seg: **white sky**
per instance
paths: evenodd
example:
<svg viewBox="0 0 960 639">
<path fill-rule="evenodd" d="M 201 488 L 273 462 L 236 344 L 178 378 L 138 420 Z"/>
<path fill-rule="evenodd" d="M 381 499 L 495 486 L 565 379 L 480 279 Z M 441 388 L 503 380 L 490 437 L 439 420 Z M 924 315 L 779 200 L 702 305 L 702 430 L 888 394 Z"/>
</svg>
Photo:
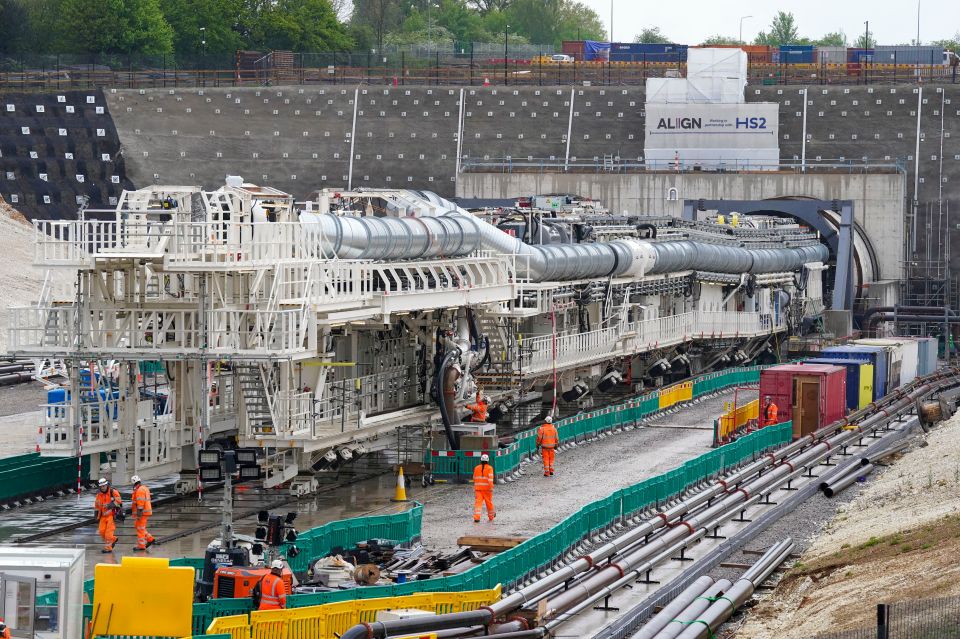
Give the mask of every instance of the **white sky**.
<svg viewBox="0 0 960 639">
<path fill-rule="evenodd" d="M 715 33 L 737 38 L 741 16 L 754 16 L 743 21 L 743 40 L 751 42 L 759 30 L 766 30 L 778 10 L 793 12 L 802 36 L 817 38 L 828 32 L 843 30 L 851 43 L 865 30 L 864 20 L 870 20 L 871 41 L 875 36 L 880 44 L 895 44 L 908 43 L 917 36 L 917 0 L 759 0 L 675 0 L 671 1 L 631 0 L 613 0 L 614 41 L 629 42 L 646 26 L 657 26 L 675 43 L 696 44 Z M 922 42 L 952 37 L 960 28 L 960 3 L 943 0 L 920 0 L 920 38 Z M 611 0 L 580 0 L 598 12 L 607 29 L 610 22 Z"/>
</svg>

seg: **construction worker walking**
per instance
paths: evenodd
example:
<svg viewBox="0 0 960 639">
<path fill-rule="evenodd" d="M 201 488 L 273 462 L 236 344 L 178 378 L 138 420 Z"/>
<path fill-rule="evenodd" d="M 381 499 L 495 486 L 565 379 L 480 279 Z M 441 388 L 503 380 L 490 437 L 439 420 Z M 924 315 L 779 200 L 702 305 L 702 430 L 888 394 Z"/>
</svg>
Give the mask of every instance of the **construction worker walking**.
<svg viewBox="0 0 960 639">
<path fill-rule="evenodd" d="M 771 396 L 766 396 L 764 402 L 762 426 L 770 426 L 778 423 L 778 407 L 776 403 L 772 401 Z"/>
<path fill-rule="evenodd" d="M 11 633 L 10 629 L 6 624 L 4 619 L 0 616 L 0 639 L 11 639 Z"/>
<path fill-rule="evenodd" d="M 118 516 L 122 517 L 122 500 L 119 491 L 113 488 L 105 478 L 99 478 L 98 483 L 98 492 L 95 499 L 95 517 L 99 523 L 98 532 L 104 543 L 103 554 L 112 552 L 118 539 L 115 534 L 116 527 L 115 520 Z"/>
<path fill-rule="evenodd" d="M 470 421 L 476 423 L 484 423 L 487 421 L 490 399 L 486 396 L 481 397 L 480 393 L 478 391 L 476 398 L 476 402 L 473 404 L 467 404 L 466 408 L 472 411 Z"/>
<path fill-rule="evenodd" d="M 282 576 L 284 564 L 282 560 L 274 560 L 271 564 L 271 571 L 263 577 L 259 583 L 261 595 L 258 610 L 272 610 L 285 608 L 288 591 L 287 585 Z"/>
<path fill-rule="evenodd" d="M 475 467 L 474 472 L 474 491 L 475 495 L 474 514 L 474 523 L 480 522 L 483 507 L 485 504 L 489 521 L 493 521 L 495 517 L 495 511 L 492 498 L 494 481 L 494 469 L 489 463 L 489 455 L 485 453 L 480 456 L 480 464 Z"/>
<path fill-rule="evenodd" d="M 137 538 L 137 544 L 134 549 L 136 551 L 144 551 L 155 542 L 155 538 L 147 531 L 147 523 L 150 516 L 152 516 L 152 504 L 150 491 L 141 481 L 138 475 L 134 475 L 131 479 L 134 485 L 133 493 L 131 498 L 132 504 L 132 512 Z"/>
<path fill-rule="evenodd" d="M 547 415 L 542 425 L 538 428 L 536 438 L 536 446 L 541 452 L 544 470 L 544 476 L 550 476 L 554 475 L 554 468 L 555 452 L 559 442 L 558 433 L 556 428 L 552 422 L 552 415 Z"/>
</svg>

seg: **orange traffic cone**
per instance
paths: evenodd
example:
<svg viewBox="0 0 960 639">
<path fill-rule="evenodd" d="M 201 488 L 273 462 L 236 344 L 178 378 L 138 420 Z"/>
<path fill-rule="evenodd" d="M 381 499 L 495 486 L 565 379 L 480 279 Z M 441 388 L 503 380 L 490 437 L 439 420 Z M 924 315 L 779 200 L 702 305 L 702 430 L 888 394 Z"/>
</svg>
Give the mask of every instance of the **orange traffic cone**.
<svg viewBox="0 0 960 639">
<path fill-rule="evenodd" d="M 401 465 L 397 477 L 397 482 L 394 499 L 393 497 L 392 502 L 406 502 L 408 499 L 406 494 L 405 481 L 403 470 Z"/>
</svg>

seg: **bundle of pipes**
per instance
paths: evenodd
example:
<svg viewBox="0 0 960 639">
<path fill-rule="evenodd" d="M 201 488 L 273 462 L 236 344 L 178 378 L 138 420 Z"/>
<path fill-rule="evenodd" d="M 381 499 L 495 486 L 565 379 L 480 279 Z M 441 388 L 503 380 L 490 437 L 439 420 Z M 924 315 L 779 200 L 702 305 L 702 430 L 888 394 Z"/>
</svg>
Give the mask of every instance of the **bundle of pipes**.
<svg viewBox="0 0 960 639">
<path fill-rule="evenodd" d="M 752 595 L 756 587 L 765 580 L 789 555 L 796 545 L 788 538 L 769 548 L 753 566 L 735 583 L 722 579 L 715 581 L 708 576 L 700 577 L 643 626 L 633 639 L 674 639 L 678 637 L 699 637 L 706 633 L 710 634 Z M 701 634 L 693 635 L 694 630 Z"/>
<path fill-rule="evenodd" d="M 940 390 L 960 385 L 957 369 L 948 369 L 917 379 L 869 406 L 761 458 L 648 519 L 582 557 L 485 608 L 474 611 L 417 619 L 416 623 L 388 622 L 355 626 L 342 635 L 343 639 L 384 639 L 392 634 L 458 629 L 460 635 L 477 626 L 490 627 L 496 620 L 546 599 L 545 628 L 550 631 L 601 598 L 615 591 L 731 519 L 779 486 L 799 476 L 806 470 L 903 414 L 913 410 L 917 400 Z"/>
<path fill-rule="evenodd" d="M 527 244 L 433 193 L 423 192 L 422 196 L 431 202 L 424 210 L 431 214 L 414 217 L 362 217 L 302 211 L 299 219 L 307 230 L 318 234 L 323 255 L 352 259 L 397 260 L 465 256 L 479 249 L 515 257 L 517 275 L 536 281 L 561 281 L 626 275 L 640 277 L 647 275 L 693 270 L 702 270 L 729 273 L 762 273 L 794 271 L 808 263 L 826 261 L 828 249 L 816 241 L 804 246 L 750 249 L 729 241 L 714 243 L 688 240 L 661 242 L 644 241 L 630 238 L 606 242 L 536 246 Z M 447 210 L 446 215 L 436 216 L 435 211 Z"/>
<path fill-rule="evenodd" d="M 28 382 L 34 379 L 34 363 L 29 361 L 8 360 L 0 363 L 0 386 L 11 385 L 21 383 Z"/>
<path fill-rule="evenodd" d="M 875 463 L 880 461 L 892 455 L 903 451 L 910 446 L 908 441 L 900 441 L 867 458 L 862 458 L 849 469 L 829 481 L 821 483 L 819 487 L 826 497 L 831 498 L 860 479 L 871 473 L 875 468 Z"/>
</svg>

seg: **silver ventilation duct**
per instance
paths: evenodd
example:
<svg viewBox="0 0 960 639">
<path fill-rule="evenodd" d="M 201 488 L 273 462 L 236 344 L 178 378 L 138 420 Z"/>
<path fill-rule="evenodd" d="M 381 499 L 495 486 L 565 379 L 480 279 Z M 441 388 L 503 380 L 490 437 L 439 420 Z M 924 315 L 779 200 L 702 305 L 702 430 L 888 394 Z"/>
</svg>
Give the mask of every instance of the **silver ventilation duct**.
<svg viewBox="0 0 960 639">
<path fill-rule="evenodd" d="M 629 275 L 637 276 L 693 270 L 727 273 L 757 273 L 795 271 L 806 263 L 827 260 L 829 250 L 821 244 L 792 248 L 773 248 L 755 249 L 687 240 L 659 242 L 626 239 L 595 243 L 534 246 L 525 243 L 432 192 L 404 191 L 406 201 L 424 201 L 419 217 L 362 217 L 302 212 L 299 219 L 306 227 L 315 229 L 321 234 L 324 253 L 346 259 L 392 260 L 463 256 L 480 249 L 515 257 L 517 275 L 535 281 L 558 281 Z M 445 215 L 435 216 L 437 210 L 447 210 Z"/>
</svg>

